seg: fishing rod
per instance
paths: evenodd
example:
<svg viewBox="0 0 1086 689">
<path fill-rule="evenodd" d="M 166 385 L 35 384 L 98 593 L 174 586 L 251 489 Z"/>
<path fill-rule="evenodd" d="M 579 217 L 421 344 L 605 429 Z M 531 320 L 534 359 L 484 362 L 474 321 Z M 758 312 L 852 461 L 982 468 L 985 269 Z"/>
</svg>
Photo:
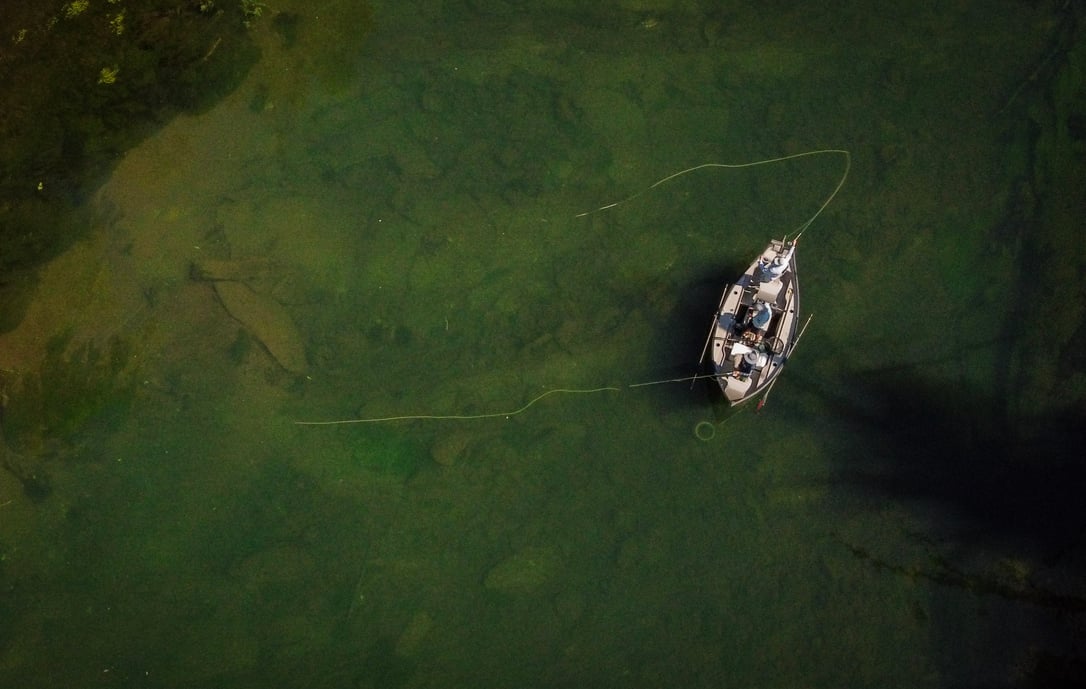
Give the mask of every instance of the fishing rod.
<svg viewBox="0 0 1086 689">
<path fill-rule="evenodd" d="M 845 168 L 837 185 L 833 191 L 815 213 L 804 223 L 794 230 L 797 234 L 792 240 L 793 245 L 795 244 L 810 225 L 815 221 L 834 199 L 843 186 L 848 176 L 851 166 L 851 155 L 847 150 L 835 149 L 830 149 L 823 152 L 832 153 L 839 153 L 844 155 L 845 159 Z"/>
</svg>

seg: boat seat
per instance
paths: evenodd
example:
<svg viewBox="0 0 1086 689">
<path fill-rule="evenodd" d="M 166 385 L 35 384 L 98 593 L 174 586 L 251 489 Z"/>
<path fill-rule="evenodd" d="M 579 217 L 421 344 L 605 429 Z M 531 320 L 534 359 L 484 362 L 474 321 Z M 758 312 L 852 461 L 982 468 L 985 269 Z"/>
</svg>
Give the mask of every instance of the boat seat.
<svg viewBox="0 0 1086 689">
<path fill-rule="evenodd" d="M 737 379 L 729 375 L 724 379 L 726 390 L 725 395 L 730 399 L 738 399 L 746 395 L 753 383 L 753 377 L 749 377 L 744 380 Z"/>
<path fill-rule="evenodd" d="M 770 303 L 775 303 L 782 288 L 783 284 L 779 278 L 768 282 L 763 282 L 758 285 L 757 299 Z"/>
<path fill-rule="evenodd" d="M 728 312 L 717 313 L 718 321 L 718 327 L 729 334 L 735 328 L 736 320 L 735 314 Z"/>
</svg>

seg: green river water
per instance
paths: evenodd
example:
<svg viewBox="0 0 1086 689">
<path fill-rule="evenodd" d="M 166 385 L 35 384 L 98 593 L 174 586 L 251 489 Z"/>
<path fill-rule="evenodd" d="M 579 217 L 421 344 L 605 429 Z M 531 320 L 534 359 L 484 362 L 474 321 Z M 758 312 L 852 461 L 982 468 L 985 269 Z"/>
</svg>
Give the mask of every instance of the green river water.
<svg viewBox="0 0 1086 689">
<path fill-rule="evenodd" d="M 36 336 L 15 328 L 0 341 L 3 356 L 46 338 L 38 364 L 3 362 L 9 470 L 0 486 L 0 687 L 874 687 L 1064 686 L 1083 665 L 1083 479 L 1071 449 L 1082 420 L 1082 237 L 1062 243 L 1058 152 L 1081 137 L 1054 99 L 1082 91 L 1083 52 L 1073 12 L 1064 3 L 980 2 L 934 3 L 713 3 L 696 0 L 372 2 L 287 0 L 264 8 L 248 27 L 262 55 L 238 88 L 209 110 L 167 123 L 124 157 L 86 205 L 94 226 L 39 284 Z M 640 192 L 665 175 L 702 163 L 744 163 L 820 149 L 851 151 L 848 181 L 803 237 L 797 259 L 809 329 L 762 412 L 725 410 L 706 384 L 631 385 L 693 375 L 719 293 L 764 245 L 807 221 L 836 187 L 845 161 L 833 152 L 740 169 L 710 168 L 684 175 L 603 212 L 577 215 Z M 284 371 L 251 325 L 234 320 L 191 266 L 210 259 L 261 262 L 248 287 L 285 308 L 305 350 L 305 371 Z M 293 423 L 404 415 L 475 416 L 324 426 Z M 1058 363 L 1033 355 L 1041 331 Z"/>
</svg>

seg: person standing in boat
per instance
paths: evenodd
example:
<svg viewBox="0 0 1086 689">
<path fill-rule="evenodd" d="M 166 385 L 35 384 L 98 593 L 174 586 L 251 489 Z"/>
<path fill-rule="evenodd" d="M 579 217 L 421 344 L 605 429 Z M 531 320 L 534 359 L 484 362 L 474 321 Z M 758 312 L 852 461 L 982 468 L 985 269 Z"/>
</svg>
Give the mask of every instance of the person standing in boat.
<svg viewBox="0 0 1086 689">
<path fill-rule="evenodd" d="M 778 279 L 788 270 L 793 253 L 798 239 L 789 245 L 772 260 L 768 260 L 764 258 L 760 259 L 754 275 L 755 283 L 771 282 Z"/>
</svg>

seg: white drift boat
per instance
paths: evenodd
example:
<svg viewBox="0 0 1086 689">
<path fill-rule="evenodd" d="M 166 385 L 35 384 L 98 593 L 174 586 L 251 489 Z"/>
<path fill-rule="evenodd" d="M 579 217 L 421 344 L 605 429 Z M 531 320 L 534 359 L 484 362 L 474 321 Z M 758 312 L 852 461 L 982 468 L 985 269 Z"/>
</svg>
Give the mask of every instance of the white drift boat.
<svg viewBox="0 0 1086 689">
<path fill-rule="evenodd" d="M 833 200 L 846 181 L 851 165 L 851 155 L 845 149 L 819 149 L 741 164 L 704 163 L 669 175 L 627 198 L 576 215 L 582 217 L 610 209 L 630 201 L 644 193 L 684 175 L 708 168 L 742 169 L 810 157 L 831 155 L 844 157 L 844 169 L 834 189 L 811 217 L 793 231 L 791 239 L 772 240 L 738 280 L 725 288 L 702 352 L 700 365 L 704 365 L 707 357 L 714 371 L 708 376 L 696 375 L 693 380 L 709 377 L 716 379 L 725 397 L 733 407 L 761 394 L 760 409 L 809 322 L 799 328 L 799 288 L 795 257 L 797 241 Z"/>
<path fill-rule="evenodd" d="M 832 201 L 845 183 L 851 164 L 849 152 L 841 149 L 824 149 L 748 164 L 758 165 L 803 157 L 829 154 L 844 156 L 845 164 L 841 176 L 833 190 L 814 214 L 787 237 L 772 240 L 735 282 L 725 288 L 702 352 L 701 365 L 708 359 L 712 368 L 711 376 L 716 380 L 730 405 L 736 406 L 762 394 L 759 410 L 810 322 L 810 318 L 800 327 L 800 301 L 796 254 L 798 240 Z"/>
<path fill-rule="evenodd" d="M 795 259 L 796 241 L 772 240 L 736 282 L 725 289 L 712 325 L 703 357 L 708 356 L 716 379 L 725 397 L 731 405 L 738 405 L 770 389 L 803 332 L 799 329 L 799 286 Z"/>
</svg>

